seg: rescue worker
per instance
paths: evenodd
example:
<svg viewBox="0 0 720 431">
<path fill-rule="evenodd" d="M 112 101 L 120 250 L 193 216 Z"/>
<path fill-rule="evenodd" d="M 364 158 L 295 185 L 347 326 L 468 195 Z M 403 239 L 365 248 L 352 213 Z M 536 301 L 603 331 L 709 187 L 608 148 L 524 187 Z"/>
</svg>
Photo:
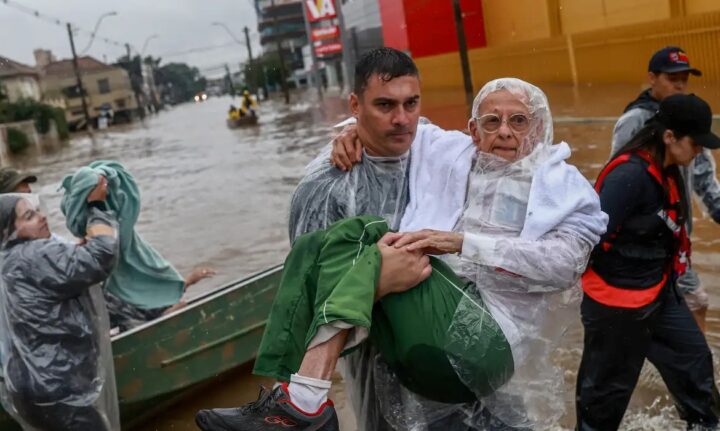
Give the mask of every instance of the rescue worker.
<svg viewBox="0 0 720 431">
<path fill-rule="evenodd" d="M 714 380 L 712 355 L 707 343 L 684 301 L 677 292 L 676 281 L 686 270 L 690 262 L 690 243 L 686 225 L 688 214 L 688 198 L 679 167 L 688 165 L 705 149 L 720 148 L 720 139 L 711 132 L 712 116 L 708 104 L 695 95 L 676 94 L 665 98 L 659 103 L 659 110 L 634 137 L 617 152 L 601 172 L 596 183 L 603 211 L 610 215 L 607 232 L 593 252 L 589 266 L 582 280 L 584 295 L 581 307 L 582 322 L 585 330 L 583 355 L 577 379 L 577 430 L 616 430 L 621 421 L 646 358 L 656 366 L 673 397 L 681 418 L 688 423 L 688 429 L 714 429 L 718 423 L 719 404 Z"/>
<path fill-rule="evenodd" d="M 244 90 L 239 109 L 241 116 L 251 115 L 252 117 L 256 117 L 257 102 L 253 96 L 251 96 L 248 90 Z"/>
<path fill-rule="evenodd" d="M 373 312 L 373 325 L 370 336 L 403 384 L 426 398 L 440 401 L 454 380 L 459 378 L 470 396 L 465 403 L 493 393 L 510 377 L 507 371 L 501 373 L 503 380 L 492 382 L 494 374 L 467 372 L 481 363 L 491 366 L 490 352 L 510 352 L 513 366 L 522 371 L 529 357 L 544 363 L 543 358 L 533 356 L 532 339 L 538 338 L 545 311 L 554 310 L 554 292 L 573 288 L 582 272 L 592 247 L 603 231 L 606 220 L 599 209 L 599 203 L 590 186 L 577 170 L 563 163 L 570 153 L 567 145 L 552 146 L 552 120 L 546 98 L 539 89 L 519 80 L 506 79 L 490 82 L 479 94 L 475 104 L 476 140 L 479 167 L 471 172 L 472 142 L 448 156 L 448 149 L 430 136 L 421 143 L 424 156 L 416 157 L 417 135 L 413 148 L 413 161 L 409 175 L 419 181 L 410 183 L 410 200 L 422 203 L 405 224 L 424 223 L 429 227 L 462 226 L 460 232 L 421 231 L 407 236 L 418 251 L 437 254 L 453 253 L 463 249 L 464 260 L 453 266 L 464 282 L 433 260 L 433 271 L 428 281 L 404 293 L 381 298 L 378 313 Z M 348 245 L 356 256 L 351 273 L 373 267 L 371 243 L 387 228 L 387 221 L 360 219 L 365 225 L 352 218 L 337 223 L 328 229 L 298 238 L 288 259 L 284 277 L 256 363 L 256 372 L 290 380 L 290 385 L 279 386 L 273 391 L 264 393 L 257 402 L 236 410 L 200 412 L 196 420 L 203 430 L 220 429 L 224 426 L 239 430 L 259 429 L 263 415 L 299 423 L 302 429 L 335 429 L 333 408 L 326 398 L 329 381 L 325 385 L 325 398 L 314 408 L 303 408 L 312 402 L 313 392 L 322 395 L 322 385 L 333 368 L 320 370 L 325 376 L 310 376 L 303 371 L 317 368 L 316 361 L 307 357 L 317 343 L 331 343 L 338 337 L 341 341 L 335 357 L 362 339 L 362 328 L 369 329 L 367 306 L 384 293 L 382 267 L 379 273 L 378 292 L 372 284 L 368 304 L 366 290 L 352 295 L 353 301 L 323 301 L 328 279 L 314 281 L 315 270 L 295 271 L 298 260 L 305 256 L 314 264 L 315 252 L 308 252 L 308 245 L 319 241 L 333 261 L 319 261 L 331 278 L 343 276 L 339 266 L 350 261 L 332 239 L 355 238 Z M 398 359 L 395 350 L 409 339 L 431 332 L 426 325 L 454 340 L 461 347 L 453 354 L 460 363 L 447 374 L 446 381 L 438 382 L 438 375 L 443 369 L 431 354 L 421 355 L 421 350 L 407 349 L 409 363 Z M 547 186 L 545 173 L 552 171 L 567 187 L 553 190 L 563 209 L 550 218 L 536 217 L 529 219 L 522 236 L 525 215 L 520 210 L 522 203 L 538 211 L 537 202 L 549 202 L 537 194 L 529 198 L 529 187 L 536 167 L 540 173 L 537 191 Z M 453 279 L 452 285 L 471 300 L 451 303 L 449 312 L 440 314 L 452 319 L 451 330 L 436 313 L 443 308 L 442 301 L 429 301 L 438 308 L 414 308 L 403 314 L 404 330 L 392 310 L 400 304 L 412 303 L 424 292 L 453 292 L 440 282 L 442 278 Z M 412 429 L 418 426 L 438 426 L 437 417 L 425 416 L 419 406 L 426 402 L 414 397 L 415 417 L 409 417 L 407 410 L 395 409 L 395 404 L 386 406 L 396 417 L 385 416 L 393 429 Z M 317 288 L 317 298 L 287 299 L 300 289 L 287 289 L 286 281 L 307 273 L 307 289 Z M 300 310 L 290 316 L 285 311 L 307 303 L 324 324 L 308 323 Z M 410 133 L 398 130 L 393 133 L 381 133 L 398 152 Z M 447 423 L 444 429 L 487 429 L 485 423 L 459 421 Z M 502 339 L 499 345 L 492 341 L 493 330 L 483 331 L 476 325 L 491 324 L 501 328 Z M 515 406 L 499 403 L 493 404 L 503 416 L 514 419 Z M 510 385 L 507 395 L 522 396 L 517 390 L 524 385 L 527 373 L 520 372 L 521 381 Z M 386 389 L 397 389 L 397 384 L 384 378 L 375 380 L 384 395 Z M 348 288 L 359 289 L 369 277 L 344 275 L 353 282 Z M 501 185 L 506 168 L 516 175 L 517 183 Z M 432 174 L 440 185 L 428 192 L 426 181 Z M 316 183 L 312 193 L 334 192 L 334 187 L 325 188 Z M 486 212 L 482 201 L 495 201 L 494 212 Z M 350 310 L 360 313 L 359 318 L 337 318 Z M 467 211 L 463 214 L 468 176 L 472 193 L 467 196 Z M 434 381 L 434 392 L 422 392 L 422 385 Z M 382 343 L 388 333 L 395 333 L 395 343 Z M 297 347 L 305 347 L 308 340 L 310 349 L 303 358 Z M 490 229 L 500 220 L 506 223 L 500 231 Z M 337 286 L 330 285 L 331 297 L 343 286 L 342 282 Z M 475 342 L 489 349 L 482 351 L 470 348 Z M 428 172 L 428 167 L 441 160 L 436 172 Z M 493 248 L 497 255 L 491 260 L 485 247 Z M 438 413 L 438 405 L 429 405 L 428 413 Z M 461 158 L 456 174 L 452 173 L 457 156 Z M 523 319 L 508 323 L 516 314 L 523 313 Z M 449 414 L 461 410 L 463 406 L 452 405 Z M 471 351 L 478 354 L 463 357 L 461 352 Z M 493 429 L 508 429 L 502 424 L 494 424 Z M 418 345 L 433 346 L 433 342 L 425 340 Z M 361 379 L 348 385 L 367 385 Z M 308 214 L 318 214 L 323 208 L 316 208 Z M 477 416 L 467 420 L 480 421 L 485 418 Z M 432 242 L 439 236 L 450 239 Z M 376 141 L 367 146 L 377 150 Z M 347 229 L 349 224 L 356 224 L 355 230 Z M 345 310 L 338 310 L 338 304 L 345 304 Z"/>
<path fill-rule="evenodd" d="M 116 218 L 106 207 L 107 181 L 102 177 L 87 198 L 86 244 L 78 245 L 52 240 L 46 218 L 26 195 L 0 195 L 0 237 L 2 258 L 0 300 L 0 361 L 3 377 L 0 392 L 5 409 L 27 429 L 52 430 L 120 430 L 107 314 L 99 285 L 110 275 L 117 253 Z"/>
<path fill-rule="evenodd" d="M 629 104 L 616 124 L 613 132 L 612 155 L 616 154 L 644 125 L 657 111 L 661 100 L 674 94 L 682 94 L 686 93 L 690 75 L 701 76 L 701 70 L 691 67 L 687 54 L 680 47 L 670 46 L 657 51 L 650 59 L 648 69 L 648 81 L 651 86 Z M 717 179 L 714 160 L 708 150 L 703 150 L 689 166 L 680 166 L 682 183 L 688 197 L 694 192 L 703 203 L 715 223 L 720 223 L 720 184 Z M 689 265 L 687 271 L 678 279 L 678 287 L 701 330 L 705 331 L 705 318 L 708 306 L 708 296 L 697 274 Z M 692 232 L 692 210 L 691 199 L 687 198 L 686 219 L 688 235 Z"/>
<path fill-rule="evenodd" d="M 232 120 L 235 120 L 240 118 L 241 117 L 241 113 L 238 109 L 238 108 L 233 105 L 231 105 L 228 112 L 228 118 Z"/>
</svg>

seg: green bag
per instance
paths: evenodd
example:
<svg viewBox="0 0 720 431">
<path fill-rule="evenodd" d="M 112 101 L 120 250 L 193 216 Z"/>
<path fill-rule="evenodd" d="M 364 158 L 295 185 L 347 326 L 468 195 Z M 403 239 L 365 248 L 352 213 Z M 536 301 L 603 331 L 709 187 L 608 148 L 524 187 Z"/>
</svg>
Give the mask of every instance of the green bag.
<svg viewBox="0 0 720 431">
<path fill-rule="evenodd" d="M 376 345 L 383 358 L 407 388 L 428 399 L 448 403 L 470 402 L 491 393 L 511 377 L 513 370 L 512 354 L 506 338 L 480 298 L 474 294 L 475 287 L 459 278 L 440 259 L 432 258 L 433 274 L 419 285 L 403 293 L 388 295 L 374 305 L 375 288 L 380 271 L 381 258 L 376 243 L 388 230 L 385 220 L 376 217 L 364 216 L 342 220 L 323 230 L 307 234 L 298 238 L 286 261 L 283 276 L 257 357 L 254 373 L 286 381 L 299 367 L 307 347 L 321 326 L 337 320 L 369 329 L 370 341 Z"/>
</svg>

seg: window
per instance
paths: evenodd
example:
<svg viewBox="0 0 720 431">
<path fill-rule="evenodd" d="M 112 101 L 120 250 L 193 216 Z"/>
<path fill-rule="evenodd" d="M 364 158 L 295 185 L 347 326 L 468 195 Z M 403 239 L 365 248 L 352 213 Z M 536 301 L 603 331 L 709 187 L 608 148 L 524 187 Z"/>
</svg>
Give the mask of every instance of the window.
<svg viewBox="0 0 720 431">
<path fill-rule="evenodd" d="M 76 85 L 66 87 L 61 90 L 65 97 L 69 98 L 69 99 L 82 97 L 81 96 L 80 91 Z"/>
<path fill-rule="evenodd" d="M 105 79 L 101 79 L 97 81 L 100 94 L 105 94 L 110 93 L 110 86 L 109 81 L 106 77 Z"/>
</svg>

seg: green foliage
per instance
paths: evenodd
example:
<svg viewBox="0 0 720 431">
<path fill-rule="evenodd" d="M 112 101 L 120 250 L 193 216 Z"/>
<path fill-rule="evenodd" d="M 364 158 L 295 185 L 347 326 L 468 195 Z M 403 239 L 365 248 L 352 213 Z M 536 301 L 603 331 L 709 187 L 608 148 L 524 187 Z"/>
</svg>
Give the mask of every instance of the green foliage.
<svg viewBox="0 0 720 431">
<path fill-rule="evenodd" d="M 36 129 L 39 133 L 44 134 L 50 130 L 51 126 L 51 121 L 54 121 L 60 138 L 66 140 L 69 136 L 68 127 L 63 110 L 28 99 L 22 99 L 14 103 L 0 102 L 0 123 L 34 120 Z"/>
<path fill-rule="evenodd" d="M 25 150 L 30 144 L 29 139 L 25 133 L 18 129 L 14 128 L 8 128 L 7 131 L 8 145 L 11 153 L 19 153 Z"/>
<path fill-rule="evenodd" d="M 206 86 L 206 79 L 200 74 L 199 70 L 184 63 L 170 63 L 161 67 L 156 70 L 156 83 L 163 88 L 163 97 L 168 99 L 174 103 L 178 103 L 191 100 L 199 92 L 203 91 Z"/>
</svg>

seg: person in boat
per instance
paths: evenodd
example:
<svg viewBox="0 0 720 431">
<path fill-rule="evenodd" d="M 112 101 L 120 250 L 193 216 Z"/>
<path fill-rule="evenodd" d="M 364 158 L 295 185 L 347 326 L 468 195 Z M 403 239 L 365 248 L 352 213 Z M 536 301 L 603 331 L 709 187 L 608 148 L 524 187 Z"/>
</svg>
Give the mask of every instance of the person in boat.
<svg viewBox="0 0 720 431">
<path fill-rule="evenodd" d="M 485 87 L 477 99 L 475 132 L 479 153 L 470 138 L 461 138 L 456 148 L 437 138 L 445 132 L 434 126 L 419 128 L 419 82 L 416 69 L 398 67 L 397 63 L 413 64 L 405 56 L 386 49 L 372 52 L 357 66 L 356 81 L 360 87 L 351 99 L 360 137 L 369 137 L 361 165 L 346 173 L 331 168 L 326 155 L 321 163 L 312 165 L 294 196 L 291 217 L 291 238 L 302 233 L 301 225 L 322 230 L 298 237 L 286 262 L 286 270 L 258 356 L 255 372 L 291 382 L 264 393 L 256 403 L 239 409 L 200 411 L 195 419 L 202 429 L 253 429 L 268 414 L 315 429 L 337 429 L 335 414 L 326 396 L 338 354 L 353 347 L 369 335 L 390 365 L 390 373 L 376 379 L 380 399 L 399 382 L 429 399 L 453 403 L 441 416 L 459 429 L 468 429 L 463 418 L 455 416 L 481 397 L 495 393 L 522 363 L 518 328 L 509 333 L 489 311 L 491 307 L 474 286 L 475 277 L 482 272 L 482 279 L 504 273 L 507 291 L 526 292 L 531 285 L 537 292 L 525 299 L 546 305 L 543 286 L 558 290 L 573 287 L 605 222 L 594 191 L 575 169 L 566 169 L 563 161 L 570 149 L 545 149 L 552 138 L 552 123 L 546 100 L 536 88 L 517 80 L 499 80 Z M 550 219 L 531 235 L 551 235 L 541 240 L 504 238 L 494 241 L 480 233 L 474 237 L 451 231 L 455 225 L 479 228 L 477 201 L 464 212 L 467 178 L 482 178 L 472 167 L 473 154 L 488 155 L 499 166 L 532 166 L 531 160 L 542 160 L 557 166 L 564 182 L 583 202 L 555 191 L 571 215 L 566 226 L 557 230 Z M 462 279 L 436 258 L 429 261 L 433 268 L 427 280 L 412 288 L 430 272 L 421 252 L 452 253 L 465 241 L 469 244 L 491 244 L 508 253 L 507 270 L 497 271 L 495 264 L 474 262 L 473 251 L 456 269 L 469 280 Z M 431 421 L 431 416 L 449 406 L 436 404 L 429 410 L 408 418 L 409 411 L 386 405 L 396 416 L 381 415 L 396 429 L 404 429 L 397 421 Z M 395 248 L 392 243 L 401 243 L 403 235 L 382 235 L 393 226 L 402 228 L 400 220 L 445 229 L 405 235 L 408 247 Z M 324 272 L 302 266 L 321 257 L 323 249 L 334 263 L 328 262 L 328 279 L 318 279 Z M 426 186 L 434 161 L 438 180 L 445 188 L 427 190 Z M 522 111 L 496 113 L 492 100 L 498 95 L 507 96 L 502 109 Z M 386 216 L 345 219 L 327 228 L 336 218 L 350 217 L 354 211 Z M 344 289 L 350 289 L 352 301 L 325 301 Z M 506 216 L 514 214 L 514 224 L 522 216 L 509 195 Z M 403 261 L 397 273 L 407 278 L 392 281 L 389 263 Z M 443 311 L 444 320 L 422 306 L 423 298 Z M 356 415 L 367 422 L 363 429 L 379 429 L 376 424 L 366 425 L 371 412 L 359 410 Z M 337 306 L 343 303 L 357 314 L 343 317 Z M 397 201 L 424 202 L 414 211 Z M 421 339 L 433 330 L 446 335 L 432 340 Z M 442 249 L 422 245 L 438 239 L 447 247 Z M 512 127 L 523 131 L 509 130 L 508 118 L 520 113 L 527 123 L 513 116 Z M 388 337 L 405 322 L 403 337 Z M 293 304 L 304 304 L 297 314 L 286 314 Z M 494 129 L 485 113 L 495 115 L 499 127 Z M 448 342 L 458 369 L 448 363 Z M 421 344 L 429 347 L 422 355 L 413 349 Z M 538 147 L 544 157 L 527 158 Z M 407 168 L 409 149 L 414 137 L 411 165 Z M 349 386 L 365 386 L 362 378 Z M 520 185 L 533 173 L 527 169 Z M 484 429 L 485 425 L 477 423 L 469 429 Z M 376 69 L 362 70 L 374 61 Z M 300 273 L 308 276 L 298 286 Z M 496 184 L 483 190 L 501 190 Z M 515 162 L 500 158 L 494 152 L 504 155 Z M 467 336 L 480 333 L 488 338 Z M 557 212 L 561 224 L 567 220 Z M 499 356 L 488 359 L 491 351 Z M 353 261 L 352 268 L 341 268 Z"/>
<path fill-rule="evenodd" d="M 107 178 L 109 184 L 108 207 L 120 216 L 119 233 L 120 251 L 117 264 L 104 284 L 104 292 L 114 332 L 121 332 L 138 326 L 182 308 L 187 304 L 181 299 L 187 288 L 205 278 L 213 276 L 215 272 L 211 267 L 198 266 L 184 279 L 171 264 L 136 232 L 135 226 L 140 210 L 140 192 L 134 177 L 117 161 L 96 161 L 63 178 L 61 187 L 64 191 L 61 203 L 61 210 L 66 217 L 66 226 L 70 232 L 80 238 L 85 221 L 86 198 L 92 189 L 92 184 L 101 176 Z"/>
<path fill-rule="evenodd" d="M 256 116 L 257 103 L 254 97 L 250 94 L 247 89 L 243 91 L 243 95 L 241 101 L 239 110 L 242 117 L 249 115 L 253 117 L 257 117 Z"/>
<path fill-rule="evenodd" d="M 686 94 L 690 75 L 701 76 L 701 71 L 690 66 L 689 58 L 682 48 L 670 46 L 657 51 L 650 59 L 648 69 L 648 81 L 651 87 L 644 91 L 626 107 L 623 114 L 615 125 L 612 144 L 612 157 L 631 139 L 657 111 L 662 100 L 671 95 Z M 691 196 L 693 191 L 704 205 L 708 213 L 716 223 L 720 223 L 720 183 L 717 179 L 715 161 L 706 148 L 694 160 L 689 166 L 679 166 L 687 196 Z M 709 301 L 707 293 L 692 265 L 678 280 L 678 287 L 700 328 L 705 332 L 705 319 Z M 687 198 L 686 219 L 686 227 L 689 236 L 692 231 L 692 200 Z"/>
<path fill-rule="evenodd" d="M 101 176 L 87 197 L 84 237 L 88 240 L 81 245 L 52 240 L 46 218 L 27 195 L 9 194 L 0 195 L 0 251 L 1 257 L 0 288 L 0 397 L 4 407 L 25 429 L 52 430 L 83 430 L 116 431 L 120 429 L 110 341 L 108 317 L 100 286 L 110 273 L 117 256 L 117 241 L 116 218 L 106 205 L 107 183 Z"/>
<path fill-rule="evenodd" d="M 240 118 L 241 114 L 237 107 L 233 105 L 231 105 L 229 110 L 228 113 L 228 118 L 231 120 L 236 120 Z"/>
<path fill-rule="evenodd" d="M 678 290 L 677 280 L 688 268 L 691 253 L 689 236 L 686 227 L 688 198 L 679 167 L 689 165 L 703 150 L 720 148 L 720 139 L 711 132 L 712 114 L 707 103 L 695 95 L 676 94 L 665 98 L 660 102 L 658 111 L 634 137 L 618 151 L 600 173 L 595 188 L 599 192 L 602 208 L 609 216 L 608 230 L 593 252 L 590 264 L 582 279 L 584 294 L 581 311 L 585 331 L 583 355 L 577 379 L 577 430 L 617 430 L 646 359 L 655 365 L 671 393 L 681 418 L 687 422 L 688 429 L 717 429 L 720 403 L 714 379 L 712 354 L 704 337 Z"/>
</svg>

